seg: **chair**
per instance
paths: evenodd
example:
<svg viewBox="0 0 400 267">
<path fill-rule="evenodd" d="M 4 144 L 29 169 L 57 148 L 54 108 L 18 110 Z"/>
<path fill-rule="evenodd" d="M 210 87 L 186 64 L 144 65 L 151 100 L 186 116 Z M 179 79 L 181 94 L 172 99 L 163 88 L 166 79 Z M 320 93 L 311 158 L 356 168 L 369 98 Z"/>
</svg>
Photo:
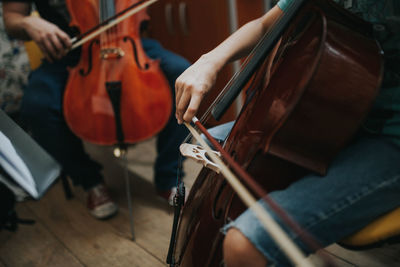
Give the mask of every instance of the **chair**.
<svg viewBox="0 0 400 267">
<path fill-rule="evenodd" d="M 338 244 L 349 249 L 358 250 L 371 248 L 380 246 L 380 245 L 388 243 L 396 243 L 400 241 L 400 207 L 382 216 L 371 223 L 356 233 L 346 238 Z"/>
<path fill-rule="evenodd" d="M 25 49 L 27 53 L 31 69 L 32 70 L 34 70 L 40 66 L 43 56 L 42 52 L 41 51 L 34 41 L 28 41 L 24 42 Z"/>
</svg>

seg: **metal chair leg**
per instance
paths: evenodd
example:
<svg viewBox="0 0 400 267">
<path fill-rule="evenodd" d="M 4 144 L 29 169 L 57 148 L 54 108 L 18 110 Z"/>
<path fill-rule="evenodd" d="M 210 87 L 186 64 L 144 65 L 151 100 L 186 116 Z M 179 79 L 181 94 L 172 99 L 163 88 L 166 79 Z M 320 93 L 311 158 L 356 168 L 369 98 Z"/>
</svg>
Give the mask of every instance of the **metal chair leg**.
<svg viewBox="0 0 400 267">
<path fill-rule="evenodd" d="M 70 186 L 67 176 L 63 170 L 60 175 L 60 176 L 62 183 L 64 192 L 66 199 L 71 199 L 73 196 Z"/>
<path fill-rule="evenodd" d="M 114 149 L 114 156 L 121 158 L 122 158 L 124 171 L 124 175 L 126 187 L 127 200 L 128 204 L 129 216 L 130 220 L 131 238 L 133 241 L 135 240 L 134 229 L 133 213 L 132 202 L 131 194 L 130 183 L 128 168 L 127 148 L 125 145 L 121 145 Z"/>
</svg>

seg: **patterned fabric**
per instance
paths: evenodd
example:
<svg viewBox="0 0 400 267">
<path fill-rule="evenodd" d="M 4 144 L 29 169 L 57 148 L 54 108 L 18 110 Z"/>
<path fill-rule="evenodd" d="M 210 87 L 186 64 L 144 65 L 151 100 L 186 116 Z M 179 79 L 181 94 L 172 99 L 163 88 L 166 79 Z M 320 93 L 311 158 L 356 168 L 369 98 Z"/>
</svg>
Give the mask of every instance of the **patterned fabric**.
<svg viewBox="0 0 400 267">
<path fill-rule="evenodd" d="M 20 102 L 23 94 L 23 90 L 27 83 L 27 79 L 30 69 L 28 58 L 22 41 L 10 40 L 5 31 L 2 14 L 2 8 L 0 2 L 0 108 L 4 110 L 8 113 L 13 113 L 19 111 Z"/>
</svg>

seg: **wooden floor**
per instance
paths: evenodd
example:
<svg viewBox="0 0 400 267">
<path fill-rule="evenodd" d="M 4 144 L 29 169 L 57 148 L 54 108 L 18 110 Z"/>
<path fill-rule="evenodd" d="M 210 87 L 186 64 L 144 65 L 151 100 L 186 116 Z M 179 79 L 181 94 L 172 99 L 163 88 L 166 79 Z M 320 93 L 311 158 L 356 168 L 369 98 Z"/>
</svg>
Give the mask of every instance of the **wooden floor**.
<svg viewBox="0 0 400 267">
<path fill-rule="evenodd" d="M 0 234 L 0 267 L 7 266 L 131 266 L 150 267 L 166 266 L 165 262 L 170 236 L 172 221 L 172 209 L 157 197 L 152 182 L 152 166 L 155 158 L 154 139 L 131 148 L 128 153 L 129 173 L 133 198 L 135 241 L 131 240 L 129 217 L 127 206 L 122 164 L 120 160 L 113 158 L 111 149 L 89 145 L 85 146 L 91 155 L 105 166 L 104 173 L 112 195 L 119 205 L 120 209 L 117 216 L 105 221 L 99 221 L 93 218 L 86 210 L 84 192 L 78 188 L 73 188 L 74 198 L 66 201 L 60 182 L 55 184 L 40 201 L 26 201 L 17 205 L 17 212 L 20 218 L 34 219 L 36 223 L 32 226 L 21 225 L 15 234 L 3 230 Z M 348 251 L 334 244 L 326 250 L 334 256 L 339 266 L 400 266 L 400 245 L 360 252 Z M 189 188 L 201 167 L 187 160 L 184 167 L 188 175 L 185 180 Z"/>
</svg>

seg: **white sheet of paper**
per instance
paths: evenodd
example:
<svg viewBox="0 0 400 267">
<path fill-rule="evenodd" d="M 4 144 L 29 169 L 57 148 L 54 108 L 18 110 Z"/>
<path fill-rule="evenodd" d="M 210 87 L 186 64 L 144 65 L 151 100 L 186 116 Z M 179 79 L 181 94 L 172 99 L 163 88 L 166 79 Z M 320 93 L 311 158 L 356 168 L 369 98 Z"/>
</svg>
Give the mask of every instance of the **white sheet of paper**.
<svg viewBox="0 0 400 267">
<path fill-rule="evenodd" d="M 31 195 L 34 197 L 38 197 L 38 192 L 37 192 L 34 180 L 29 170 L 23 161 L 17 153 L 9 139 L 0 131 L 0 164 L 4 169 L 11 177 L 15 179 L 16 183 L 20 185 L 24 189 Z"/>
</svg>

